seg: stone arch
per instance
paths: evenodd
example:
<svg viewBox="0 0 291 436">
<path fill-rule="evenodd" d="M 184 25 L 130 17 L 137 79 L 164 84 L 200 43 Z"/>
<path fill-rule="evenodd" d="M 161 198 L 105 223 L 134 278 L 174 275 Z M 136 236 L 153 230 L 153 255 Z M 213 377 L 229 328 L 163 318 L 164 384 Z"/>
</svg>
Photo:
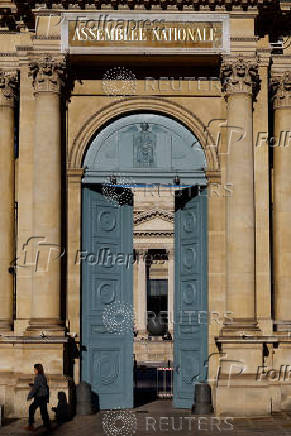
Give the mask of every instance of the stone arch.
<svg viewBox="0 0 291 436">
<path fill-rule="evenodd" d="M 214 144 L 214 140 L 207 128 L 195 114 L 176 103 L 156 97 L 131 97 L 130 99 L 126 98 L 107 105 L 93 114 L 80 129 L 73 142 L 68 158 L 68 168 L 81 168 L 83 165 L 83 159 L 90 144 L 92 139 L 100 129 L 111 121 L 121 116 L 144 111 L 161 114 L 170 117 L 183 124 L 196 136 L 204 150 L 206 159 L 208 172 L 219 170 L 219 162 L 217 150 L 210 144 Z"/>
</svg>

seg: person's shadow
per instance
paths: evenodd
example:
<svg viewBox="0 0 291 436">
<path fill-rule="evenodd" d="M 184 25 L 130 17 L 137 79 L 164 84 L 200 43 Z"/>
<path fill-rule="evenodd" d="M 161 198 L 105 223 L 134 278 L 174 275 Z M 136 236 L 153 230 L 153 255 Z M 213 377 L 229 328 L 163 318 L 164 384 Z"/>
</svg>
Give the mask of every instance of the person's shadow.
<svg viewBox="0 0 291 436">
<path fill-rule="evenodd" d="M 67 397 L 65 392 L 60 391 L 59 393 L 58 391 L 58 403 L 57 407 L 52 407 L 52 409 L 55 413 L 56 415 L 56 421 L 58 425 L 61 425 L 66 422 L 70 420 L 71 418 L 69 411 L 69 406 L 67 401 Z"/>
</svg>

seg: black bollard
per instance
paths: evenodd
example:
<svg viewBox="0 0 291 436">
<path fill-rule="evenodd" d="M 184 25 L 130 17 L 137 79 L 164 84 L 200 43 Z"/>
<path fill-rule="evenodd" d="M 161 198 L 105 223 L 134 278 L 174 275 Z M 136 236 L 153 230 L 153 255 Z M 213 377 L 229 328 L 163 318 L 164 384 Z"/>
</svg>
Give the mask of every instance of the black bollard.
<svg viewBox="0 0 291 436">
<path fill-rule="evenodd" d="M 205 415 L 210 414 L 213 412 L 213 408 L 211 402 L 211 389 L 209 384 L 205 382 L 200 382 L 202 383 L 197 383 L 195 386 L 195 401 L 192 407 L 192 413 L 196 415 Z"/>
<path fill-rule="evenodd" d="M 77 403 L 76 414 L 82 416 L 91 415 L 92 413 L 91 392 L 91 385 L 83 381 L 81 383 L 77 385 L 76 390 Z"/>
<path fill-rule="evenodd" d="M 0 404 L 0 427 L 4 425 L 4 405 Z"/>
</svg>

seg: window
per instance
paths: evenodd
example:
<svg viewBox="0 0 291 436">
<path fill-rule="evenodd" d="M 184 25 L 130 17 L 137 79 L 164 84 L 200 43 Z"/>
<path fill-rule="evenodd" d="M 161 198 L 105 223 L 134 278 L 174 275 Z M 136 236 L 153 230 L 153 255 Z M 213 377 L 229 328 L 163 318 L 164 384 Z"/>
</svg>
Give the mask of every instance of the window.
<svg viewBox="0 0 291 436">
<path fill-rule="evenodd" d="M 149 333 L 153 336 L 160 336 L 167 333 L 167 321 L 168 299 L 168 279 L 153 279 L 147 278 L 147 299 L 148 321 L 148 329 Z"/>
</svg>

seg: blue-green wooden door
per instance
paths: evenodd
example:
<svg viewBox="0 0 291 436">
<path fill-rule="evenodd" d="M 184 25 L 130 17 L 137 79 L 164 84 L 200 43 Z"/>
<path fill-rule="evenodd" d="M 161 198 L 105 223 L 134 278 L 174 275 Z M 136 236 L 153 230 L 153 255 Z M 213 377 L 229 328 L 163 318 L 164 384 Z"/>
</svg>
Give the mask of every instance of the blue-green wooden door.
<svg viewBox="0 0 291 436">
<path fill-rule="evenodd" d="M 133 216 L 132 195 L 128 189 L 126 195 L 117 195 L 116 199 L 121 198 L 120 204 L 104 196 L 101 186 L 92 185 L 83 187 L 82 262 L 82 379 L 91 384 L 92 391 L 99 396 L 100 409 L 133 408 L 133 338 L 132 311 L 133 297 L 132 271 L 133 235 Z"/>
<path fill-rule="evenodd" d="M 207 356 L 207 288 L 206 224 L 207 212 L 206 188 L 187 188 L 177 192 L 175 200 L 175 284 L 174 311 L 174 352 L 173 403 L 176 408 L 190 408 L 194 401 L 194 387 L 197 382 L 205 379 L 205 363 Z"/>
</svg>

